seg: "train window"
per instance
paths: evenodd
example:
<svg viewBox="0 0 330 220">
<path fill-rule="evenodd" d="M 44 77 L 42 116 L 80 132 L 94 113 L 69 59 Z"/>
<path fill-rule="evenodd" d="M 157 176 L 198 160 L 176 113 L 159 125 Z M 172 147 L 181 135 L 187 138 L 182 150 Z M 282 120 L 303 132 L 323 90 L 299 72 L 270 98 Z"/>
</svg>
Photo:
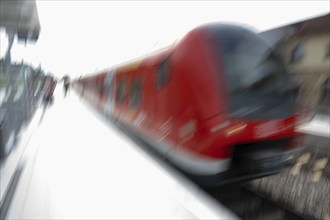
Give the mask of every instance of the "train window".
<svg viewBox="0 0 330 220">
<path fill-rule="evenodd" d="M 291 56 L 291 63 L 293 63 L 297 62 L 302 59 L 302 58 L 304 54 L 304 45 L 303 43 L 299 43 L 292 51 Z"/>
<path fill-rule="evenodd" d="M 330 44 L 329 42 L 326 48 L 326 53 L 325 57 L 328 58 L 330 57 Z"/>
<path fill-rule="evenodd" d="M 243 32 L 244 35 L 229 29 L 229 31 L 221 34 L 221 40 L 215 40 L 216 45 L 220 52 L 223 60 L 228 88 L 230 93 L 242 93 L 249 92 L 268 93 L 269 91 L 278 90 L 277 88 L 284 78 L 284 70 L 276 55 L 267 44 L 262 41 L 263 40 L 249 32 Z"/>
<path fill-rule="evenodd" d="M 131 98 L 129 104 L 132 107 L 138 107 L 140 105 L 141 99 L 141 80 L 134 79 L 132 82 L 131 87 Z"/>
<path fill-rule="evenodd" d="M 160 64 L 156 73 L 156 80 L 155 78 L 156 84 L 156 89 L 160 90 L 161 89 L 166 85 L 169 80 L 169 72 L 170 74 L 169 67 L 169 60 L 167 59 Z"/>
<path fill-rule="evenodd" d="M 100 83 L 98 83 L 98 92 L 101 96 L 103 93 L 103 85 L 100 81 Z"/>
<path fill-rule="evenodd" d="M 124 80 L 122 80 L 124 79 L 120 80 L 118 85 L 116 95 L 116 99 L 118 103 L 123 103 L 125 98 L 126 90 L 126 85 Z"/>
<path fill-rule="evenodd" d="M 328 79 L 323 83 L 322 87 L 321 104 L 323 105 L 330 106 L 330 79 Z"/>
</svg>

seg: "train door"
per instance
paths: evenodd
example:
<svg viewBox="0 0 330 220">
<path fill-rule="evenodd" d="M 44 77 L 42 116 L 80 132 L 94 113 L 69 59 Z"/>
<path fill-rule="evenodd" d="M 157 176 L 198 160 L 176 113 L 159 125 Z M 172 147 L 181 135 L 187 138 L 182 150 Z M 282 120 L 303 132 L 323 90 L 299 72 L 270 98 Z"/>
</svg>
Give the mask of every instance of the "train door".
<svg viewBox="0 0 330 220">
<path fill-rule="evenodd" d="M 104 84 L 105 91 L 103 92 L 107 93 L 105 95 L 105 100 L 106 98 L 104 110 L 106 116 L 109 117 L 113 114 L 114 105 L 114 103 L 115 105 L 113 96 L 114 94 L 114 78 L 115 70 L 110 70 L 105 79 Z"/>
<path fill-rule="evenodd" d="M 168 58 L 160 63 L 156 69 L 155 74 L 155 103 L 155 118 L 158 120 L 155 120 L 155 130 L 156 136 L 158 140 L 159 146 L 157 147 L 161 148 L 161 153 L 168 154 L 170 150 L 174 147 L 174 144 L 170 142 L 167 138 L 171 131 L 171 116 L 169 112 L 170 106 L 170 101 L 171 97 L 170 96 L 169 83 L 170 77 L 169 62 Z"/>
<path fill-rule="evenodd" d="M 144 74 L 140 71 L 132 74 L 132 75 L 129 86 L 128 110 L 129 114 L 128 113 L 127 118 L 132 125 L 141 129 L 141 127 L 144 122 L 146 116 L 143 110 L 144 108 L 142 101 L 144 82 Z"/>
</svg>

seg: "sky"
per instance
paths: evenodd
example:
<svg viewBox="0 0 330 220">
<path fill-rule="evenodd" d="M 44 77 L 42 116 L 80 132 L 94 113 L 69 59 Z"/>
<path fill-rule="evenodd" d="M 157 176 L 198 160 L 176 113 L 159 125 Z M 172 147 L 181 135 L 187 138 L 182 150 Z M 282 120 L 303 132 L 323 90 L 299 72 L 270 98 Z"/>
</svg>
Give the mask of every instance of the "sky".
<svg viewBox="0 0 330 220">
<path fill-rule="evenodd" d="M 259 32 L 306 19 L 329 13 L 330 7 L 329 1 L 198 1 L 78 1 L 62 1 L 56 0 L 48 1 L 37 1 L 37 5 L 41 29 L 39 40 L 34 44 L 14 43 L 12 50 L 12 60 L 17 61 L 23 60 L 35 66 L 41 65 L 46 72 L 50 72 L 56 76 L 60 77 L 66 74 L 70 75 L 72 78 L 87 74 L 125 62 L 172 44 L 181 38 L 190 30 L 199 25 L 211 22 L 220 22 L 240 24 Z M 3 55 L 7 44 L 4 32 L 1 32 L 1 58 Z"/>
</svg>

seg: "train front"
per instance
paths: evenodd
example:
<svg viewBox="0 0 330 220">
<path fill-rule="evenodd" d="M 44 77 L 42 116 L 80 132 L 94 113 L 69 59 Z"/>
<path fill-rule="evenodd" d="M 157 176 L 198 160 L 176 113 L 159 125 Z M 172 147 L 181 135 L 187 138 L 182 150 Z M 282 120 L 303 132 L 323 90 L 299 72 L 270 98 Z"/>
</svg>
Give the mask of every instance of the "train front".
<svg viewBox="0 0 330 220">
<path fill-rule="evenodd" d="M 299 153 L 300 145 L 300 141 L 295 132 L 295 128 L 297 119 L 295 102 L 296 90 L 295 86 L 291 83 L 285 70 L 279 59 L 272 48 L 255 33 L 244 28 L 236 26 L 224 25 L 218 26 L 209 26 L 210 35 L 209 42 L 218 64 L 217 72 L 219 83 L 224 83 L 225 87 L 225 95 L 222 95 L 228 105 L 227 114 L 227 121 L 223 122 L 225 130 L 224 133 L 227 142 L 232 144 L 232 160 L 231 169 L 239 176 L 246 174 L 257 175 L 266 175 L 278 171 Z"/>
</svg>

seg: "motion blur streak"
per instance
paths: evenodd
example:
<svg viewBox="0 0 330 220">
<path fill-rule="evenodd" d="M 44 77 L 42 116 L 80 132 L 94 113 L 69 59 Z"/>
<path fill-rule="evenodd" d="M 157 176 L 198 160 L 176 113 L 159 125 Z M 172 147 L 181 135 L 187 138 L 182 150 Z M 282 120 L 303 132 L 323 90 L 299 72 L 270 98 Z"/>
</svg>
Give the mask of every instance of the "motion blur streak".
<svg viewBox="0 0 330 220">
<path fill-rule="evenodd" d="M 273 49 L 262 38 L 252 31 L 239 26 L 215 23 L 211 23 L 193 29 L 180 41 L 173 45 L 134 61 L 98 72 L 74 81 L 74 86 L 81 95 L 88 100 L 101 112 L 147 142 L 184 172 L 203 185 L 211 187 L 235 177 L 250 177 L 277 172 L 288 163 L 288 156 L 295 153 L 289 145 L 296 136 L 294 124 L 297 118 L 295 114 L 295 88 L 288 78 L 286 71 Z"/>
</svg>

